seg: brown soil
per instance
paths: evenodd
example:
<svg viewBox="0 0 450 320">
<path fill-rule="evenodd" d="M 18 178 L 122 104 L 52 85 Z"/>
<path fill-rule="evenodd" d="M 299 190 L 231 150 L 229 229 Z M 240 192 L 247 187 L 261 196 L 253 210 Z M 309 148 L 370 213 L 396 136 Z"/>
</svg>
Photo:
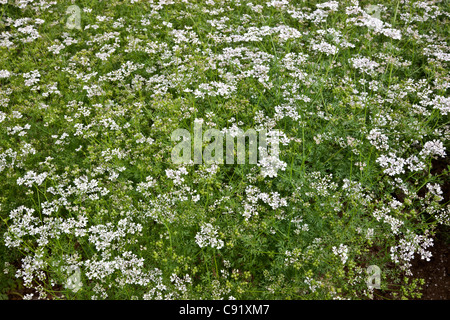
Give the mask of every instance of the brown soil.
<svg viewBox="0 0 450 320">
<path fill-rule="evenodd" d="M 421 278 L 425 280 L 425 284 L 422 293 L 423 295 L 421 300 L 450 300 L 450 262 L 448 258 L 450 250 L 450 227 L 441 225 L 437 231 L 434 241 L 434 246 L 430 249 L 432 256 L 429 262 L 422 260 L 416 256 L 412 263 L 412 267 L 413 277 L 417 278 Z M 450 156 L 445 158 L 432 161 L 432 165 L 431 174 L 436 175 L 445 174 L 445 170 L 450 166 Z M 444 198 L 443 203 L 448 203 L 450 200 L 450 180 L 447 173 L 447 177 L 444 181 L 442 188 Z"/>
<path fill-rule="evenodd" d="M 416 257 L 413 261 L 411 270 L 414 278 L 421 278 L 425 280 L 425 284 L 423 287 L 421 300 L 450 300 L 450 261 L 448 260 L 450 249 L 450 227 L 443 228 L 436 236 L 433 247 L 430 250 L 433 255 L 429 261 L 421 260 L 420 257 Z"/>
</svg>

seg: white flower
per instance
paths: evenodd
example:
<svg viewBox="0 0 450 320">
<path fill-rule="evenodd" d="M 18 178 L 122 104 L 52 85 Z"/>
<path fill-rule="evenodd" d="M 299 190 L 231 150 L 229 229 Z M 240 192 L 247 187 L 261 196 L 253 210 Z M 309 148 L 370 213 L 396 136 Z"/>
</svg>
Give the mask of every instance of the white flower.
<svg viewBox="0 0 450 320">
<path fill-rule="evenodd" d="M 430 141 L 426 142 L 421 152 L 420 151 L 420 156 L 423 158 L 430 155 L 435 156 L 433 155 L 438 155 L 442 157 L 446 156 L 445 148 L 443 145 L 442 141 L 436 140 L 432 140 L 434 141 Z"/>
<path fill-rule="evenodd" d="M 23 78 L 25 78 L 25 86 L 31 86 L 40 81 L 40 76 L 41 76 L 38 70 L 33 70 L 32 72 L 26 73 L 23 74 Z"/>
<path fill-rule="evenodd" d="M 48 50 L 54 54 L 59 54 L 61 50 L 65 48 L 64 44 L 54 44 L 56 45 L 52 45 L 47 48 Z"/>
<path fill-rule="evenodd" d="M 436 200 L 440 201 L 444 199 L 442 196 L 443 192 L 440 185 L 438 184 L 434 184 L 428 183 L 426 186 L 430 193 L 435 196 Z"/>
<path fill-rule="evenodd" d="M 447 115 L 450 111 L 450 97 L 436 96 L 431 103 L 432 104 L 434 109 L 438 109 L 441 113 L 443 115 Z"/>
<path fill-rule="evenodd" d="M 430 261 L 431 256 L 432 256 L 431 252 L 426 250 L 429 247 L 433 247 L 433 239 L 427 237 L 423 235 L 417 235 L 409 231 L 408 231 L 404 238 L 400 239 L 399 245 L 391 247 L 391 258 L 395 263 L 399 263 L 401 268 L 406 271 L 406 275 L 413 275 L 410 269 L 411 265 L 410 261 L 413 259 L 416 252 L 420 255 L 422 260 Z"/>
<path fill-rule="evenodd" d="M 11 76 L 11 73 L 7 70 L 0 70 L 0 79 L 3 78 L 7 78 Z"/>
<path fill-rule="evenodd" d="M 166 169 L 166 176 L 170 179 L 172 179 L 175 185 L 179 185 L 183 183 L 184 181 L 184 177 L 183 179 L 182 175 L 187 175 L 188 173 L 185 167 L 182 167 L 178 170 Z"/>
<path fill-rule="evenodd" d="M 389 156 L 383 155 L 382 155 L 376 159 L 376 162 L 380 164 L 381 167 L 385 168 L 384 173 L 388 174 L 388 175 L 392 176 L 403 173 L 405 172 L 404 167 L 405 163 L 407 162 L 403 159 L 394 155 L 393 153 L 389 153 Z"/>
<path fill-rule="evenodd" d="M 322 40 L 319 44 L 314 42 L 312 44 L 312 48 L 314 51 L 318 51 L 326 54 L 327 55 L 336 55 L 339 49 L 335 46 L 328 43 Z"/>
<path fill-rule="evenodd" d="M 413 171 L 420 171 L 425 169 L 426 167 L 425 163 L 421 162 L 418 158 L 417 156 L 413 155 L 406 159 L 406 163 L 408 166 L 409 170 Z"/>
<path fill-rule="evenodd" d="M 43 181 L 44 181 L 48 174 L 45 172 L 42 173 L 38 175 L 33 171 L 28 171 L 23 178 L 18 178 L 17 180 L 17 184 L 20 185 L 24 184 L 29 187 L 31 187 L 33 183 L 36 183 L 37 185 L 41 185 Z"/>
<path fill-rule="evenodd" d="M 223 247 L 224 243 L 223 241 L 217 238 L 218 232 L 217 233 L 217 228 L 213 227 L 211 223 L 206 223 L 201 226 L 201 231 L 197 233 L 195 237 L 196 241 L 197 244 L 202 248 L 206 246 L 210 246 L 213 248 L 221 249 Z"/>
<path fill-rule="evenodd" d="M 388 137 L 380 132 L 380 130 L 375 128 L 370 131 L 368 136 L 367 137 L 367 138 L 373 146 L 374 146 L 379 150 L 389 150 Z"/>
<path fill-rule="evenodd" d="M 389 215 L 391 209 L 387 207 L 383 207 L 383 208 L 375 210 L 372 215 L 379 221 L 383 218 L 383 222 L 388 223 L 391 227 L 393 234 L 398 234 L 399 232 L 399 228 L 403 225 L 403 221 L 400 220 L 393 217 Z"/>
<path fill-rule="evenodd" d="M 316 7 L 320 9 L 329 9 L 331 11 L 337 11 L 339 4 L 337 1 L 330 1 L 328 2 L 323 3 L 319 4 L 316 4 Z"/>
<path fill-rule="evenodd" d="M 355 68 L 366 74 L 373 75 L 375 74 L 375 71 L 380 65 L 376 62 L 364 57 L 363 57 L 358 56 L 354 58 L 350 58 L 349 61 L 352 65 Z"/>
<path fill-rule="evenodd" d="M 348 248 L 346 245 L 342 244 L 340 244 L 339 248 L 338 248 L 334 246 L 332 248 L 333 253 L 341 258 L 342 264 L 345 264 L 348 258 Z"/>
</svg>

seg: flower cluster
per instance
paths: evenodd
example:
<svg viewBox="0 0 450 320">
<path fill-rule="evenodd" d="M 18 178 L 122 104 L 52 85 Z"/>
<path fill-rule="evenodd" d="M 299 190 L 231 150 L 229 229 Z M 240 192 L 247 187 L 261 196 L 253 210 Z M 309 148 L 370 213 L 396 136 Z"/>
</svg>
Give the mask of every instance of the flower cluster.
<svg viewBox="0 0 450 320">
<path fill-rule="evenodd" d="M 340 257 L 342 264 L 345 264 L 348 258 L 348 246 L 344 245 L 345 244 L 340 244 L 339 247 L 334 246 L 332 247 L 332 251 L 335 255 Z"/>
<path fill-rule="evenodd" d="M 218 236 L 218 232 L 217 227 L 212 226 L 212 224 L 208 223 L 204 223 L 206 224 L 201 225 L 201 231 L 196 234 L 195 239 L 196 242 L 198 246 L 202 248 L 208 246 L 213 247 L 211 248 L 221 249 L 224 245 L 224 244 L 223 240 L 219 239 Z"/>
</svg>

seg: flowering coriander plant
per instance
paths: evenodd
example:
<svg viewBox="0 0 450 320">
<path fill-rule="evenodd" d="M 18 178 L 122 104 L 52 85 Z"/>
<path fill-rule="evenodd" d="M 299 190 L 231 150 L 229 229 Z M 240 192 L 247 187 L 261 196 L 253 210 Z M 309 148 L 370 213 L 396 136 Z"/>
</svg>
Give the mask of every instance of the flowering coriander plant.
<svg viewBox="0 0 450 320">
<path fill-rule="evenodd" d="M 356 0 L 333 1 L 217 0 L 173 0 L 88 2 L 33 0 L 0 0 L 0 262 L 0 296 L 16 291 L 24 299 L 372 299 L 419 299 L 424 282 L 416 271 L 417 260 L 432 264 L 440 233 L 450 225 L 449 184 L 450 86 L 449 5 L 444 1 L 384 1 L 369 3 Z"/>
</svg>

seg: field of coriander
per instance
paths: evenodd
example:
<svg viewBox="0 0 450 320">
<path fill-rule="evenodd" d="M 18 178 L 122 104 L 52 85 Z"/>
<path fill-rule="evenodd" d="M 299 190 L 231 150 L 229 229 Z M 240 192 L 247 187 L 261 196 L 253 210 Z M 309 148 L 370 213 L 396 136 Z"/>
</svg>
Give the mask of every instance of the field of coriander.
<svg viewBox="0 0 450 320">
<path fill-rule="evenodd" d="M 450 159 L 450 1 L 399 0 L 385 1 L 225 0 L 160 0 L 98 1 L 0 0 L 0 299 L 132 300 L 137 299 L 312 300 L 449 299 Z M 424 292 L 436 285 L 439 294 L 424 296 Z"/>
</svg>

